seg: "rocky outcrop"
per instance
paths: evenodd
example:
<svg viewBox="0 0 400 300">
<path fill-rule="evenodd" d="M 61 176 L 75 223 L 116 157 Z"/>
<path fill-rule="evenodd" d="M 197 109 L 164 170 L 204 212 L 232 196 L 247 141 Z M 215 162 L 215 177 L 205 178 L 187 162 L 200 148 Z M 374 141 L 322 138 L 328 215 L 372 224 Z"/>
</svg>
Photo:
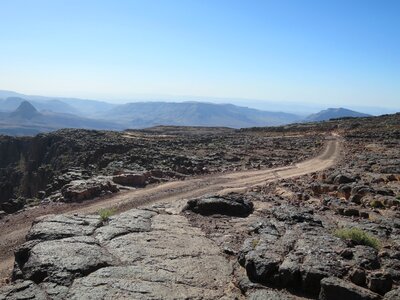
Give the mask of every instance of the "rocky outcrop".
<svg viewBox="0 0 400 300">
<path fill-rule="evenodd" d="M 0 300 L 14 300 L 27 299 L 44 300 L 48 299 L 47 295 L 38 285 L 31 281 L 28 280 L 24 281 L 16 281 L 11 285 L 0 288 Z"/>
<path fill-rule="evenodd" d="M 312 296 L 318 295 L 320 288 L 320 282 L 322 278 L 331 276 L 342 277 L 351 266 L 355 264 L 355 259 L 350 258 L 344 259 L 340 254 L 348 247 L 343 241 L 333 236 L 321 226 L 320 222 L 306 213 L 300 214 L 287 211 L 287 218 L 282 222 L 278 220 L 265 219 L 253 230 L 257 233 L 253 237 L 246 240 L 239 254 L 239 262 L 246 270 L 248 276 L 253 281 L 284 288 L 297 289 Z M 282 217 L 282 211 L 280 211 L 278 217 Z"/>
<path fill-rule="evenodd" d="M 143 299 L 232 299 L 235 293 L 230 286 L 232 266 L 221 254 L 217 246 L 210 241 L 199 229 L 191 227 L 185 217 L 171 213 L 171 207 L 158 205 L 150 210 L 133 210 L 111 217 L 106 224 L 97 216 L 66 215 L 60 216 L 48 216 L 38 220 L 32 227 L 25 243 L 16 253 L 16 262 L 14 270 L 14 284 L 0 290 L 0 299 L 14 299 L 10 297 L 28 297 L 34 293 L 39 300 L 42 294 L 44 299 L 111 299 L 118 298 Z"/>
<path fill-rule="evenodd" d="M 319 297 L 320 300 L 334 300 L 338 299 L 345 300 L 380 300 L 381 298 L 380 296 L 368 290 L 335 277 L 330 277 L 322 280 L 321 283 L 321 291 Z"/>
<path fill-rule="evenodd" d="M 64 186 L 61 190 L 61 193 L 63 197 L 63 201 L 68 202 L 74 202 L 86 200 L 105 195 L 109 193 L 114 193 L 119 191 L 118 187 L 113 183 L 109 180 L 105 178 L 94 178 L 89 180 L 78 180 L 72 181 Z"/>
</svg>

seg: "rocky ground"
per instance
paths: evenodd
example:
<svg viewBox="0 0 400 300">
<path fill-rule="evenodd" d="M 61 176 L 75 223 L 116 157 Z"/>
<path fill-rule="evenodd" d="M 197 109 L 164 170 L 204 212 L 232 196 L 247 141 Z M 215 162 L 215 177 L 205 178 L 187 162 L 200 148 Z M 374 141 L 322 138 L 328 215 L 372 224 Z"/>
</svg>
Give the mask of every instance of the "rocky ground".
<svg viewBox="0 0 400 300">
<path fill-rule="evenodd" d="M 314 135 L 286 137 L 279 135 L 251 132 L 245 132 L 224 128 L 200 128 L 158 127 L 152 129 L 121 132 L 78 130 L 62 130 L 33 137 L 14 137 L 0 136 L 0 216 L 18 211 L 24 207 L 60 201 L 67 202 L 81 201 L 117 192 L 122 189 L 142 187 L 149 184 L 173 180 L 182 180 L 189 176 L 231 171 L 268 168 L 286 165 L 314 156 L 322 147 L 323 135 Z"/>
<path fill-rule="evenodd" d="M 267 129 L 280 134 L 332 129 L 343 137 L 341 161 L 329 169 L 287 179 L 273 180 L 237 193 L 207 195 L 188 200 L 160 202 L 114 216 L 84 215 L 55 215 L 43 217 L 34 223 L 24 244 L 16 251 L 12 283 L 0 289 L 0 299 L 188 299 L 318 299 L 322 300 L 341 299 L 400 299 L 400 172 L 399 168 L 400 114 L 376 118 L 344 120 L 286 128 Z M 257 129 L 258 136 L 265 131 Z"/>
<path fill-rule="evenodd" d="M 400 225 L 400 162 L 399 158 L 400 140 L 400 126 L 399 119 L 394 118 L 389 122 L 385 121 L 385 126 L 376 121 L 367 131 L 359 129 L 341 133 L 345 139 L 342 160 L 333 168 L 320 172 L 267 184 L 263 187 L 255 189 L 239 196 L 254 204 L 255 210 L 247 219 L 216 215 L 211 217 L 194 209 L 186 213 L 192 225 L 201 228 L 233 261 L 237 261 L 235 272 L 236 284 L 245 295 L 256 289 L 259 299 L 293 299 L 297 297 L 328 299 L 400 299 L 400 245 L 399 241 Z M 271 297 L 269 288 L 279 289 L 293 294 Z"/>
</svg>

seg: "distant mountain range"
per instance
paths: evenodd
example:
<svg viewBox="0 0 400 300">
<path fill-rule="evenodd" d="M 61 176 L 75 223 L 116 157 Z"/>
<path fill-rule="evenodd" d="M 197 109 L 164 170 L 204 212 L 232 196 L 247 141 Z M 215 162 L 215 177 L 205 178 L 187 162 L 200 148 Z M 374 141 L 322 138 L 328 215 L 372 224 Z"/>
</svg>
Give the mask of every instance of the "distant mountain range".
<svg viewBox="0 0 400 300">
<path fill-rule="evenodd" d="M 102 101 L 73 98 L 51 97 L 26 95 L 10 91 L 0 90 L 0 111 L 4 111 L 9 112 L 15 110 L 21 102 L 26 100 L 30 102 L 34 107 L 40 111 L 43 110 L 48 110 L 54 112 L 75 114 L 88 117 L 92 117 L 105 112 L 117 105 Z"/>
<path fill-rule="evenodd" d="M 320 111 L 320 112 L 313 114 L 312 114 L 305 119 L 305 121 L 313 122 L 318 121 L 323 121 L 331 119 L 347 117 L 368 117 L 372 115 L 362 113 L 347 109 L 343 108 L 328 108 L 328 109 Z"/>
<path fill-rule="evenodd" d="M 95 129 L 102 130 L 100 129 L 120 130 L 125 128 L 118 124 L 108 121 L 86 118 L 71 114 L 57 113 L 44 110 L 45 111 L 39 112 L 29 101 L 22 101 L 17 109 L 9 113 L 4 112 L 0 114 L 0 134 L 15 135 L 34 135 L 43 132 L 47 132 L 63 128 L 80 128 Z"/>
<path fill-rule="evenodd" d="M 201 102 L 137 102 L 118 105 L 100 101 L 68 98 L 53 98 L 38 96 L 29 96 L 8 91 L 0 91 L 0 134 L 19 135 L 32 135 L 42 132 L 46 132 L 62 128 L 76 128 L 118 130 L 133 128 L 143 128 L 161 125 L 199 126 L 213 126 L 237 128 L 264 126 L 275 126 L 304 121 L 320 121 L 344 117 L 363 117 L 369 115 L 342 108 L 331 108 L 309 116 L 305 118 L 291 113 L 266 111 L 228 104 L 217 104 Z"/>
<path fill-rule="evenodd" d="M 166 102 L 138 102 L 136 103 L 129 103 L 115 107 L 105 114 L 101 116 L 113 121 L 116 115 L 119 120 L 133 128 L 142 128 L 160 125 L 205 126 L 216 126 L 237 128 L 246 127 L 280 125 L 294 122 L 300 120 L 299 116 L 293 114 L 278 112 L 270 112 L 232 105 L 233 104 L 217 104 L 197 102 L 184 102 L 180 103 Z"/>
</svg>

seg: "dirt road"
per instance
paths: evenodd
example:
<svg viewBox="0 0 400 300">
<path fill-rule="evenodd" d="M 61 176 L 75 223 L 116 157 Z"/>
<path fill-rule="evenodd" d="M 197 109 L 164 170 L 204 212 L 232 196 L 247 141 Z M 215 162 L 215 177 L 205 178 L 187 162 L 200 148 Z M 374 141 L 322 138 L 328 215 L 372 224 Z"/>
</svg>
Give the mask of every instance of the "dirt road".
<svg viewBox="0 0 400 300">
<path fill-rule="evenodd" d="M 48 214 L 71 213 L 95 213 L 102 208 L 114 208 L 119 212 L 160 201 L 164 202 L 196 197 L 207 194 L 218 193 L 222 194 L 234 191 L 242 191 L 272 181 L 299 176 L 328 168 L 333 165 L 338 158 L 340 150 L 340 139 L 336 137 L 329 137 L 326 141 L 326 146 L 323 152 L 315 158 L 286 167 L 271 169 L 251 171 L 244 171 L 195 177 L 184 181 L 169 182 L 140 189 L 126 191 L 111 196 L 73 204 L 55 204 L 33 208 L 5 218 L 0 224 L 0 278 L 7 278 L 10 274 L 13 264 L 13 250 L 23 242 L 33 220 L 40 216 Z"/>
</svg>

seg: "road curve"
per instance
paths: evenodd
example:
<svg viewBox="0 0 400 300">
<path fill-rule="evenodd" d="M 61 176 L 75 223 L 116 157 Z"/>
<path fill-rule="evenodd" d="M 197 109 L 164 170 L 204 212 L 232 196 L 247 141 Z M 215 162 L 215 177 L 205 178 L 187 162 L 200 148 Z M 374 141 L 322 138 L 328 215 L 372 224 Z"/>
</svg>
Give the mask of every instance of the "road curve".
<svg viewBox="0 0 400 300">
<path fill-rule="evenodd" d="M 13 265 L 13 250 L 24 241 L 27 233 L 34 219 L 40 216 L 48 214 L 75 213 L 95 213 L 102 208 L 113 208 L 119 212 L 161 201 L 166 202 L 202 196 L 208 194 L 222 194 L 234 191 L 241 191 L 273 181 L 304 175 L 309 173 L 323 170 L 334 165 L 339 156 L 340 150 L 340 138 L 332 136 L 326 139 L 326 146 L 323 152 L 314 158 L 290 166 L 271 169 L 218 174 L 203 176 L 182 181 L 169 182 L 140 189 L 126 191 L 110 196 L 88 201 L 82 203 L 49 205 L 28 210 L 8 217 L 7 222 L 0 224 L 0 279 L 8 277 Z"/>
</svg>

